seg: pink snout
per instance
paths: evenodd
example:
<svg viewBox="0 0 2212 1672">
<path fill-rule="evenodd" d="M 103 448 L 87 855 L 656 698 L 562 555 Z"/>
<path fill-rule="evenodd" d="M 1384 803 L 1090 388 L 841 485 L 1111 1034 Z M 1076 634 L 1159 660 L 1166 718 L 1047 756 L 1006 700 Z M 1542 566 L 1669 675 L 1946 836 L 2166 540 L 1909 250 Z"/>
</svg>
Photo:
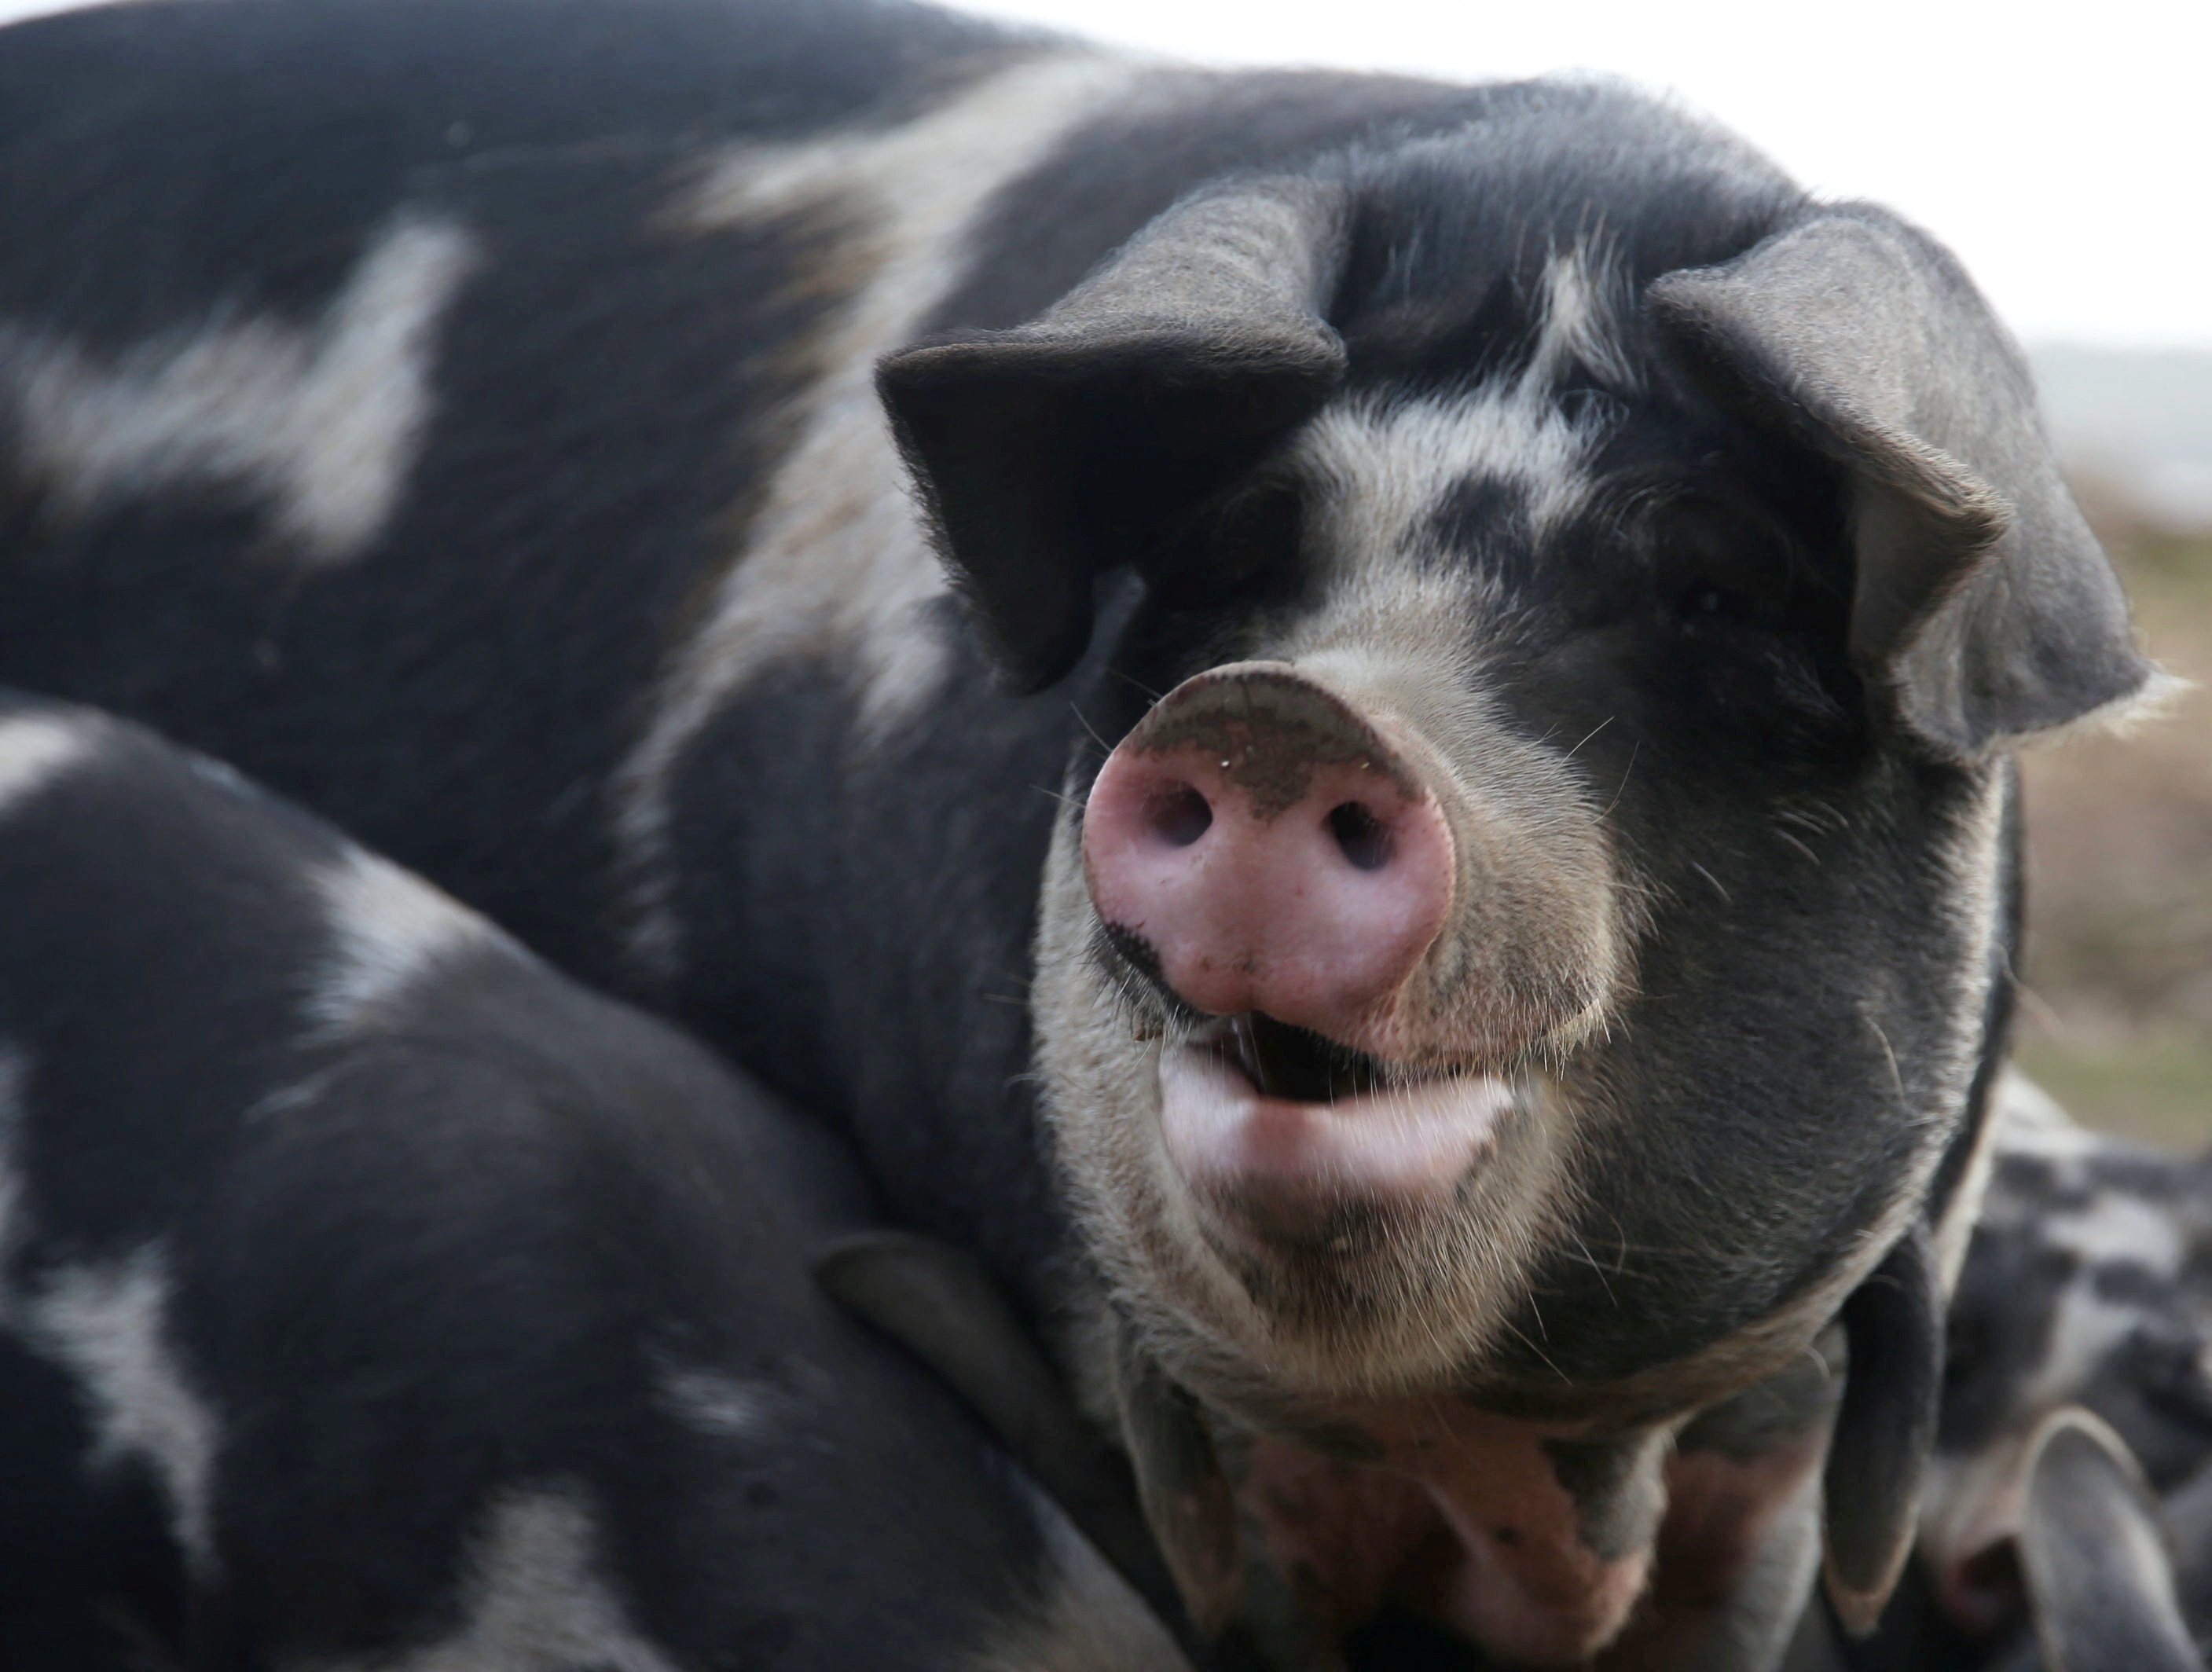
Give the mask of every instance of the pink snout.
<svg viewBox="0 0 2212 1672">
<path fill-rule="evenodd" d="M 1295 674 L 1221 670 L 1180 687 L 1109 757 L 1088 799 L 1083 842 L 1091 895 L 1103 921 L 1149 947 L 1165 984 L 1194 1008 L 1215 1015 L 1255 1011 L 1352 1045 L 1413 973 L 1445 922 L 1454 898 L 1453 837 L 1436 800 L 1362 719 L 1334 696 Z"/>
</svg>

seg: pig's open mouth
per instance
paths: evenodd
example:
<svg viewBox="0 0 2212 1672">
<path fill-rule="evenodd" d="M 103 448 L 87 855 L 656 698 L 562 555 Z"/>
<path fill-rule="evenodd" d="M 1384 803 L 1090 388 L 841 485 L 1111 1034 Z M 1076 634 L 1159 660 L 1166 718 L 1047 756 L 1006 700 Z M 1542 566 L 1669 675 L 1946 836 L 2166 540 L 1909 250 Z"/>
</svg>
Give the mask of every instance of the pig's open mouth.
<svg viewBox="0 0 2212 1672">
<path fill-rule="evenodd" d="M 1192 1042 L 1198 1049 L 1210 1051 L 1240 1071 L 1262 1097 L 1303 1103 L 1333 1103 L 1371 1093 L 1387 1083 L 1404 1083 L 1407 1074 L 1393 1072 L 1377 1058 L 1340 1045 L 1307 1030 L 1295 1027 L 1257 1012 L 1222 1018 Z"/>
<path fill-rule="evenodd" d="M 1171 1159 L 1194 1189 L 1244 1219 L 1274 1230 L 1292 1230 L 1308 1218 L 1354 1201 L 1381 1208 L 1414 1208 L 1447 1195 L 1492 1143 L 1515 1096 L 1509 1082 L 1490 1073 L 1395 1066 L 1255 1012 L 1212 1020 L 1181 1041 L 1164 1044 L 1159 1063 L 1162 1134 Z"/>
</svg>

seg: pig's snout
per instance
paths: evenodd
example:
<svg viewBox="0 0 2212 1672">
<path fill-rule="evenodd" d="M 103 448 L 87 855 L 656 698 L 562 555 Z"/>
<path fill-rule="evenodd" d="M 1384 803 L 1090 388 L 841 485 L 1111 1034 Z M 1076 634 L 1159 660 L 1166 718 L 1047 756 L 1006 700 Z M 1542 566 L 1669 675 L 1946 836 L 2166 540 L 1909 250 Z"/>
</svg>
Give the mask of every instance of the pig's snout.
<svg viewBox="0 0 2212 1672">
<path fill-rule="evenodd" d="M 1170 692 L 1108 759 L 1088 798 L 1083 848 L 1091 893 L 1103 921 L 1148 947 L 1164 982 L 1192 1007 L 1215 1015 L 1255 1011 L 1346 1043 L 1356 1041 L 1370 1018 L 1407 982 L 1443 927 L 1454 901 L 1455 860 L 1453 836 L 1434 795 L 1374 727 L 1334 695 L 1290 670 L 1248 664 L 1206 673 Z"/>
</svg>

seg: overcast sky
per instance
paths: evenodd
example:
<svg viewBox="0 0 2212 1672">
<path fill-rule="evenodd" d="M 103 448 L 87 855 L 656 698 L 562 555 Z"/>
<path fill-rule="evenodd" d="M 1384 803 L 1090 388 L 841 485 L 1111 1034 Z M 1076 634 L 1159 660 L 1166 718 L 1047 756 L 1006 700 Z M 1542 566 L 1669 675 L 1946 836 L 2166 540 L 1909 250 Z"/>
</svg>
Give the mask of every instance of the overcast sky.
<svg viewBox="0 0 2212 1672">
<path fill-rule="evenodd" d="M 1671 88 L 1742 132 L 1820 192 L 1883 200 L 1920 221 L 1957 248 L 2016 330 L 2034 339 L 2212 349 L 2212 0 L 985 0 L 981 9 L 1207 60 L 1388 68 L 1462 80 L 1586 68 Z"/>
<path fill-rule="evenodd" d="M 2212 0 L 2078 0 L 2064 7 L 2025 0 L 984 0 L 981 9 L 1205 60 L 1389 68 L 1462 80 L 1571 68 L 1603 70 L 1672 89 L 1740 130 L 1820 192 L 1880 198 L 1919 220 L 1957 248 L 2014 326 L 2031 340 L 2212 348 Z M 39 0 L 0 0 L 0 18 L 53 7 Z"/>
</svg>

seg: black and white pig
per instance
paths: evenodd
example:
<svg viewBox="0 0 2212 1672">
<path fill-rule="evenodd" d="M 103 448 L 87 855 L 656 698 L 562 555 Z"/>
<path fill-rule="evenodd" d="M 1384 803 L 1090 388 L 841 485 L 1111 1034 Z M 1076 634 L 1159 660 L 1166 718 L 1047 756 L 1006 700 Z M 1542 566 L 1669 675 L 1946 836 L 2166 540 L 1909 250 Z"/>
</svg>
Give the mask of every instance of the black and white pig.
<svg viewBox="0 0 2212 1672">
<path fill-rule="evenodd" d="M 2120 589 L 2059 480 L 2016 349 L 1943 248 L 1881 208 L 1817 202 L 1734 137 L 1629 89 L 1559 80 L 1461 88 L 1391 77 L 1190 70 L 875 0 L 234 0 L 86 12 L 0 35 L 0 677 L 123 708 L 240 764 L 453 891 L 563 967 L 660 1007 L 852 1139 L 902 1225 L 969 1248 L 1006 1287 L 1129 1455 L 1194 1614 L 1318 1666 L 1423 1633 L 1525 1663 L 1768 1665 L 1811 1583 L 1823 1453 L 1829 1587 L 1863 1623 L 1902 1561 L 1939 1372 L 1940 1290 L 1964 1248 L 1986 1092 L 2003 1055 L 2016 902 L 2010 747 L 2144 690 Z M 1838 1317 L 1853 1341 L 1833 1447 L 1818 1335 Z"/>
<path fill-rule="evenodd" d="M 2013 1075 L 2002 1088 L 1994 1169 L 1950 1314 L 1949 1358 L 1942 1413 L 1923 1514 L 1917 1578 L 1878 1638 L 1850 1658 L 1855 1668 L 1989 1667 L 2019 1672 L 2168 1672 L 2203 1667 L 2212 1633 L 2212 1165 L 2079 1127 L 2035 1087 Z"/>
<path fill-rule="evenodd" d="M 818 1293 L 808 1264 L 834 1238 L 842 1260 L 871 1259 L 866 1189 L 841 1150 L 663 1024 L 578 988 L 469 910 L 231 774 L 92 710 L 0 696 L 0 1664 L 12 1672 L 95 1672 L 126 1667 L 380 1669 L 380 1672 L 658 1672 L 782 1668 L 1146 1672 L 1185 1663 L 1143 1604 L 945 1389 Z"/>
<path fill-rule="evenodd" d="M 2020 1074 L 1999 1084 L 1990 1182 L 1951 1307 L 1942 1412 L 1920 1521 L 1920 1551 L 1876 1633 L 1850 1646 L 1814 1618 L 1792 1652 L 1791 1672 L 1918 1672 L 1925 1667 L 1996 1672 L 2195 1672 L 2212 1637 L 2212 1170 L 2205 1161 L 2085 1129 Z"/>
</svg>

